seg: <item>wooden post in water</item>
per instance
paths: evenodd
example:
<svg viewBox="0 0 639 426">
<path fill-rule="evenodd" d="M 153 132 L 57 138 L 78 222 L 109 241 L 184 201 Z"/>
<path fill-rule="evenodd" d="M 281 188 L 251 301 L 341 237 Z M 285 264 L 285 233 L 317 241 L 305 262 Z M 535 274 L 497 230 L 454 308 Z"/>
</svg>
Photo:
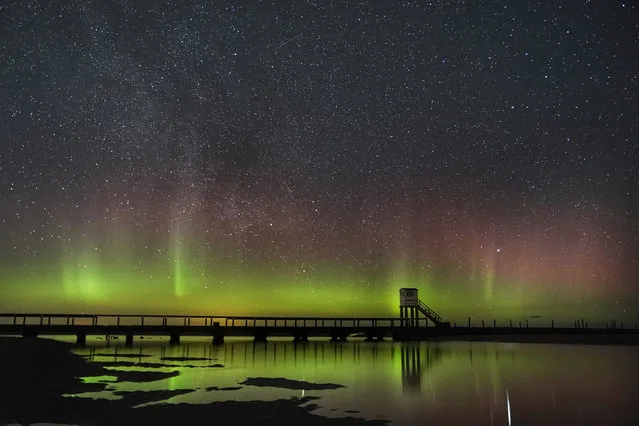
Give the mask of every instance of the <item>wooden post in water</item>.
<svg viewBox="0 0 639 426">
<path fill-rule="evenodd" d="M 512 328 L 512 319 L 509 320 L 510 328 Z"/>
<path fill-rule="evenodd" d="M 526 328 L 529 328 L 529 321 L 530 320 L 526 319 Z"/>
<path fill-rule="evenodd" d="M 554 320 L 551 320 L 551 328 L 555 329 L 554 328 Z"/>
<path fill-rule="evenodd" d="M 468 326 L 470 329 L 471 325 L 471 319 L 472 318 L 468 317 Z"/>
<path fill-rule="evenodd" d="M 482 328 L 484 328 L 485 324 L 483 319 L 482 322 Z"/>
<path fill-rule="evenodd" d="M 493 322 L 493 327 L 496 328 L 496 319 L 494 319 Z"/>
</svg>

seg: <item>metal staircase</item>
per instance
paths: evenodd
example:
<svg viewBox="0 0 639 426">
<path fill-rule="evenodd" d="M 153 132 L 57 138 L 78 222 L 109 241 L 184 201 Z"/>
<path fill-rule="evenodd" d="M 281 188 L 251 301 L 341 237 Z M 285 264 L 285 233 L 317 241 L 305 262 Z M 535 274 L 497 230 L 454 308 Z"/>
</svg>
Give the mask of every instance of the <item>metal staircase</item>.
<svg viewBox="0 0 639 426">
<path fill-rule="evenodd" d="M 422 314 L 436 325 L 442 325 L 442 318 L 430 308 L 420 300 L 418 300 L 418 304 L 417 308 Z"/>
</svg>

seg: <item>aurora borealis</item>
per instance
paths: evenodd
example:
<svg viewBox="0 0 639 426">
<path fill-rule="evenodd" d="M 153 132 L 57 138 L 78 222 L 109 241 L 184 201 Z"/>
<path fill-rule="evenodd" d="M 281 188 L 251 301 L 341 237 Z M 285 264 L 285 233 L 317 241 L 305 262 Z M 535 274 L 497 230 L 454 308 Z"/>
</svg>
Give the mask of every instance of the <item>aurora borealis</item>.
<svg viewBox="0 0 639 426">
<path fill-rule="evenodd" d="M 175 1 L 171 6 L 138 1 L 69 1 L 65 2 L 11 1 L 0 6 L 0 311 L 314 315 L 395 315 L 399 287 L 419 287 L 421 299 L 448 320 L 461 322 L 468 316 L 501 320 L 539 315 L 559 320 L 619 318 L 639 322 L 638 271 L 637 147 L 639 72 L 637 8 L 633 2 L 471 2 L 228 1 Z"/>
</svg>

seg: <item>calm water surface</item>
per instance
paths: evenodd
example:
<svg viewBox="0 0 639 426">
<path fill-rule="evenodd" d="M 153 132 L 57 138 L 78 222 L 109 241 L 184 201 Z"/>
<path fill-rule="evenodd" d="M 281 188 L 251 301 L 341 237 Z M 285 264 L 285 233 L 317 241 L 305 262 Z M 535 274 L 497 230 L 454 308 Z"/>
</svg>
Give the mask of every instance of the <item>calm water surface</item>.
<svg viewBox="0 0 639 426">
<path fill-rule="evenodd" d="M 161 368 L 109 367 L 124 370 L 153 371 L 181 371 L 179 376 L 148 383 L 119 382 L 111 384 L 108 392 L 82 394 L 89 397 L 120 398 L 110 393 L 115 391 L 192 389 L 192 392 L 174 397 L 164 402 L 197 404 L 218 401 L 272 400 L 297 396 L 317 396 L 319 408 L 314 413 L 325 416 L 353 416 L 371 419 L 388 419 L 395 425 L 511 425 L 639 425 L 637 389 L 639 351 L 638 347 L 460 342 L 421 343 L 363 342 L 333 343 L 319 340 L 298 344 L 286 341 L 259 343 L 229 340 L 223 346 L 212 346 L 209 341 L 185 340 L 178 346 L 169 346 L 167 340 L 142 340 L 130 349 L 116 343 L 94 340 L 87 347 L 74 349 L 76 353 L 89 356 L 92 361 L 126 361 L 140 363 L 163 363 L 171 366 Z M 340 384 L 345 388 L 322 390 L 303 390 L 250 386 L 238 384 L 250 377 L 283 378 L 314 383 Z M 161 360 L 165 357 L 208 358 L 211 360 Z M 241 389 L 235 390 L 205 390 L 209 387 Z M 88 381 L 109 380 L 109 377 L 84 379 Z M 215 363 L 223 364 L 222 368 L 205 367 Z"/>
</svg>

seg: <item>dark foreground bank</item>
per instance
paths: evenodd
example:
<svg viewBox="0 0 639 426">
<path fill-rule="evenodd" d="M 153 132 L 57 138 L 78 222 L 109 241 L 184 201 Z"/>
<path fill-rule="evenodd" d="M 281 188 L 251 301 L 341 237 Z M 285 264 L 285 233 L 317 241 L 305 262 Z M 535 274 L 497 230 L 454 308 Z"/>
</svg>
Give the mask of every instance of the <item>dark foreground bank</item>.
<svg viewBox="0 0 639 426">
<path fill-rule="evenodd" d="M 106 388 L 107 383 L 83 383 L 80 377 L 114 375 L 114 370 L 106 370 L 100 364 L 88 362 L 81 357 L 72 353 L 70 344 L 47 339 L 0 337 L 0 381 L 0 423 L 15 423 L 28 424 L 44 422 L 89 425 L 188 425 L 211 424 L 253 425 L 266 424 L 291 425 L 371 426 L 388 424 L 382 421 L 369 421 L 353 418 L 325 418 L 309 413 L 318 406 L 312 403 L 315 398 L 292 398 L 288 400 L 239 402 L 234 401 L 205 404 L 160 404 L 137 408 L 132 408 L 141 403 L 165 400 L 173 396 L 195 390 L 184 390 L 160 392 L 131 392 L 121 395 L 122 399 L 116 401 L 96 399 L 65 397 L 65 395 L 99 391 Z M 135 381 L 158 380 L 157 376 L 138 376 Z M 165 374 L 169 377 L 180 372 L 170 372 Z M 130 380 L 123 376 L 121 380 Z"/>
</svg>

